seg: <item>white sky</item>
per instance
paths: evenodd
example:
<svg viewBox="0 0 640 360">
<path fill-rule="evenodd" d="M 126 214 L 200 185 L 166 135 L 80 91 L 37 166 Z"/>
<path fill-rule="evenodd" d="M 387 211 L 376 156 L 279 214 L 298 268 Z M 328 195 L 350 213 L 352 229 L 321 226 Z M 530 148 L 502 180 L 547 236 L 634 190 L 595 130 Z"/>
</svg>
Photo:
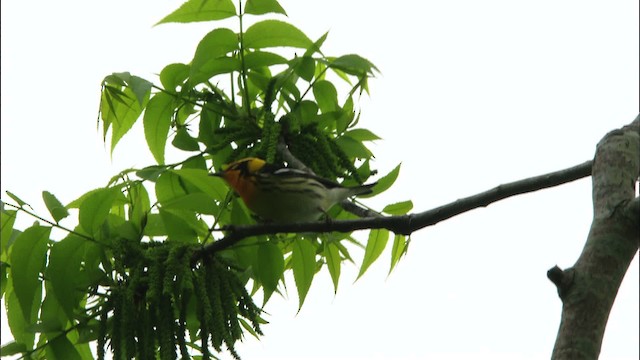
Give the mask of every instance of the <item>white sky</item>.
<svg viewBox="0 0 640 360">
<path fill-rule="evenodd" d="M 638 1 L 397 1 L 336 0 L 314 1 L 281 0 L 291 22 L 314 39 L 330 29 L 324 50 L 327 55 L 360 54 L 375 63 L 383 74 L 371 82 L 371 97 L 363 97 L 361 125 L 384 137 L 372 147 L 381 174 L 402 161 L 403 167 L 396 187 L 368 203 L 380 208 L 390 202 L 413 199 L 416 211 L 423 211 L 504 183 L 572 166 L 592 158 L 596 144 L 606 132 L 630 122 L 638 113 Z M 266 309 L 271 315 L 262 341 L 248 339 L 237 347 L 244 359 L 542 359 L 550 356 L 559 322 L 561 304 L 545 273 L 551 266 L 571 267 L 582 249 L 592 218 L 589 179 L 503 201 L 415 233 L 408 254 L 388 278 L 388 250 L 355 285 L 356 267 L 344 266 L 339 292 L 334 297 L 328 272 L 317 274 L 302 311 L 298 315 L 293 279 L 289 299 L 273 297 Z M 174 0 L 36 1 L 2 1 L 1 189 L 12 191 L 46 214 L 40 191 L 50 190 L 65 204 L 92 188 L 104 186 L 112 175 L 126 167 L 141 167 L 153 162 L 139 126 L 124 138 L 111 159 L 96 126 L 101 79 L 112 72 L 127 71 L 158 82 L 154 75 L 171 62 L 190 62 L 198 42 L 215 24 L 151 26 L 182 3 Z M 601 359 L 638 359 L 638 261 L 637 256 L 617 296 L 605 336 Z M 2 344 L 11 339 L 3 321 Z M 33 220 L 22 216 L 21 225 L 28 226 Z"/>
</svg>

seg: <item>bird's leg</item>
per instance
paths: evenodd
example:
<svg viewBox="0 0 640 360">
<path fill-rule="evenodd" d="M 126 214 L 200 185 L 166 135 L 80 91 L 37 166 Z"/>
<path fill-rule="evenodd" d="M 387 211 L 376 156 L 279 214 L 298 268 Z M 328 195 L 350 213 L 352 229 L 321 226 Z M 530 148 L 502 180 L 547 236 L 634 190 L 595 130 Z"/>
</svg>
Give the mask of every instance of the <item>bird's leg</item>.
<svg viewBox="0 0 640 360">
<path fill-rule="evenodd" d="M 333 220 L 329 215 L 327 211 L 320 207 L 318 207 L 318 209 L 322 214 L 323 221 L 327 224 L 331 224 Z"/>
</svg>

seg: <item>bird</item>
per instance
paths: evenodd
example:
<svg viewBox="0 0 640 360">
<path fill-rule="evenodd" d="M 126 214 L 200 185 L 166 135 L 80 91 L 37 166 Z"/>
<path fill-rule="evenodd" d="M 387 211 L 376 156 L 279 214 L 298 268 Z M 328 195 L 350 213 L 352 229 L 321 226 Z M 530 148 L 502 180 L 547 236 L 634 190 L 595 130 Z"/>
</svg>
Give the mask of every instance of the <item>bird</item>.
<svg viewBox="0 0 640 360">
<path fill-rule="evenodd" d="M 330 180 L 301 170 L 269 164 L 265 160 L 255 157 L 244 158 L 223 166 L 222 171 L 210 174 L 221 178 L 240 196 L 247 207 L 264 222 L 281 223 L 293 223 L 317 221 L 334 205 L 350 197 L 372 193 L 376 183 L 347 187 Z"/>
</svg>

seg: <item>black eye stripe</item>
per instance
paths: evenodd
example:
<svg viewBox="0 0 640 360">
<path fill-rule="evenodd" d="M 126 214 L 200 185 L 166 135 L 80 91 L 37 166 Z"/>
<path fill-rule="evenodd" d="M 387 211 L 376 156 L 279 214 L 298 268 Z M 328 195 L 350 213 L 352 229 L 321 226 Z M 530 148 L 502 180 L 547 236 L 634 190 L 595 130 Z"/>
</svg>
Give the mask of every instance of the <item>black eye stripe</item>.
<svg viewBox="0 0 640 360">
<path fill-rule="evenodd" d="M 241 176 L 245 176 L 250 175 L 249 173 L 248 162 L 250 161 L 246 161 L 239 163 L 235 164 L 230 168 L 233 170 L 241 171 L 240 172 Z"/>
</svg>

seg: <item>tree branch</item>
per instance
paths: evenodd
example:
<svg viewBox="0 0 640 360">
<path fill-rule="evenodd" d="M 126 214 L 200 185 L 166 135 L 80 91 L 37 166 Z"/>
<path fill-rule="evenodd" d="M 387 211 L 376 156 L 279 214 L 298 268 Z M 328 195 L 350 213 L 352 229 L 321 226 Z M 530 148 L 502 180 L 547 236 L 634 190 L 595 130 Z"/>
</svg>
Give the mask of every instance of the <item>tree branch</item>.
<svg viewBox="0 0 640 360">
<path fill-rule="evenodd" d="M 638 249 L 640 234 L 639 200 L 634 193 L 640 167 L 640 114 L 631 124 L 607 134 L 597 146 L 593 167 L 593 189 L 594 219 L 584 249 L 574 266 L 562 271 L 557 266 L 548 271 L 548 278 L 556 285 L 563 304 L 561 320 L 552 359 L 598 359 L 606 325 L 612 306 L 623 278 Z"/>
<path fill-rule="evenodd" d="M 409 235 L 415 231 L 479 207 L 485 207 L 494 202 L 513 196 L 559 185 L 579 179 L 590 175 L 592 162 L 588 161 L 579 165 L 566 169 L 497 186 L 496 188 L 420 213 L 400 216 L 387 216 L 370 217 L 353 220 L 339 220 L 327 222 L 320 222 L 289 224 L 261 224 L 225 227 L 226 233 L 225 237 L 215 242 L 204 245 L 202 249 L 194 253 L 194 261 L 200 259 L 204 253 L 215 252 L 231 247 L 243 239 L 253 236 L 278 233 L 321 232 L 350 232 L 355 230 L 384 228 L 398 234 Z"/>
</svg>

